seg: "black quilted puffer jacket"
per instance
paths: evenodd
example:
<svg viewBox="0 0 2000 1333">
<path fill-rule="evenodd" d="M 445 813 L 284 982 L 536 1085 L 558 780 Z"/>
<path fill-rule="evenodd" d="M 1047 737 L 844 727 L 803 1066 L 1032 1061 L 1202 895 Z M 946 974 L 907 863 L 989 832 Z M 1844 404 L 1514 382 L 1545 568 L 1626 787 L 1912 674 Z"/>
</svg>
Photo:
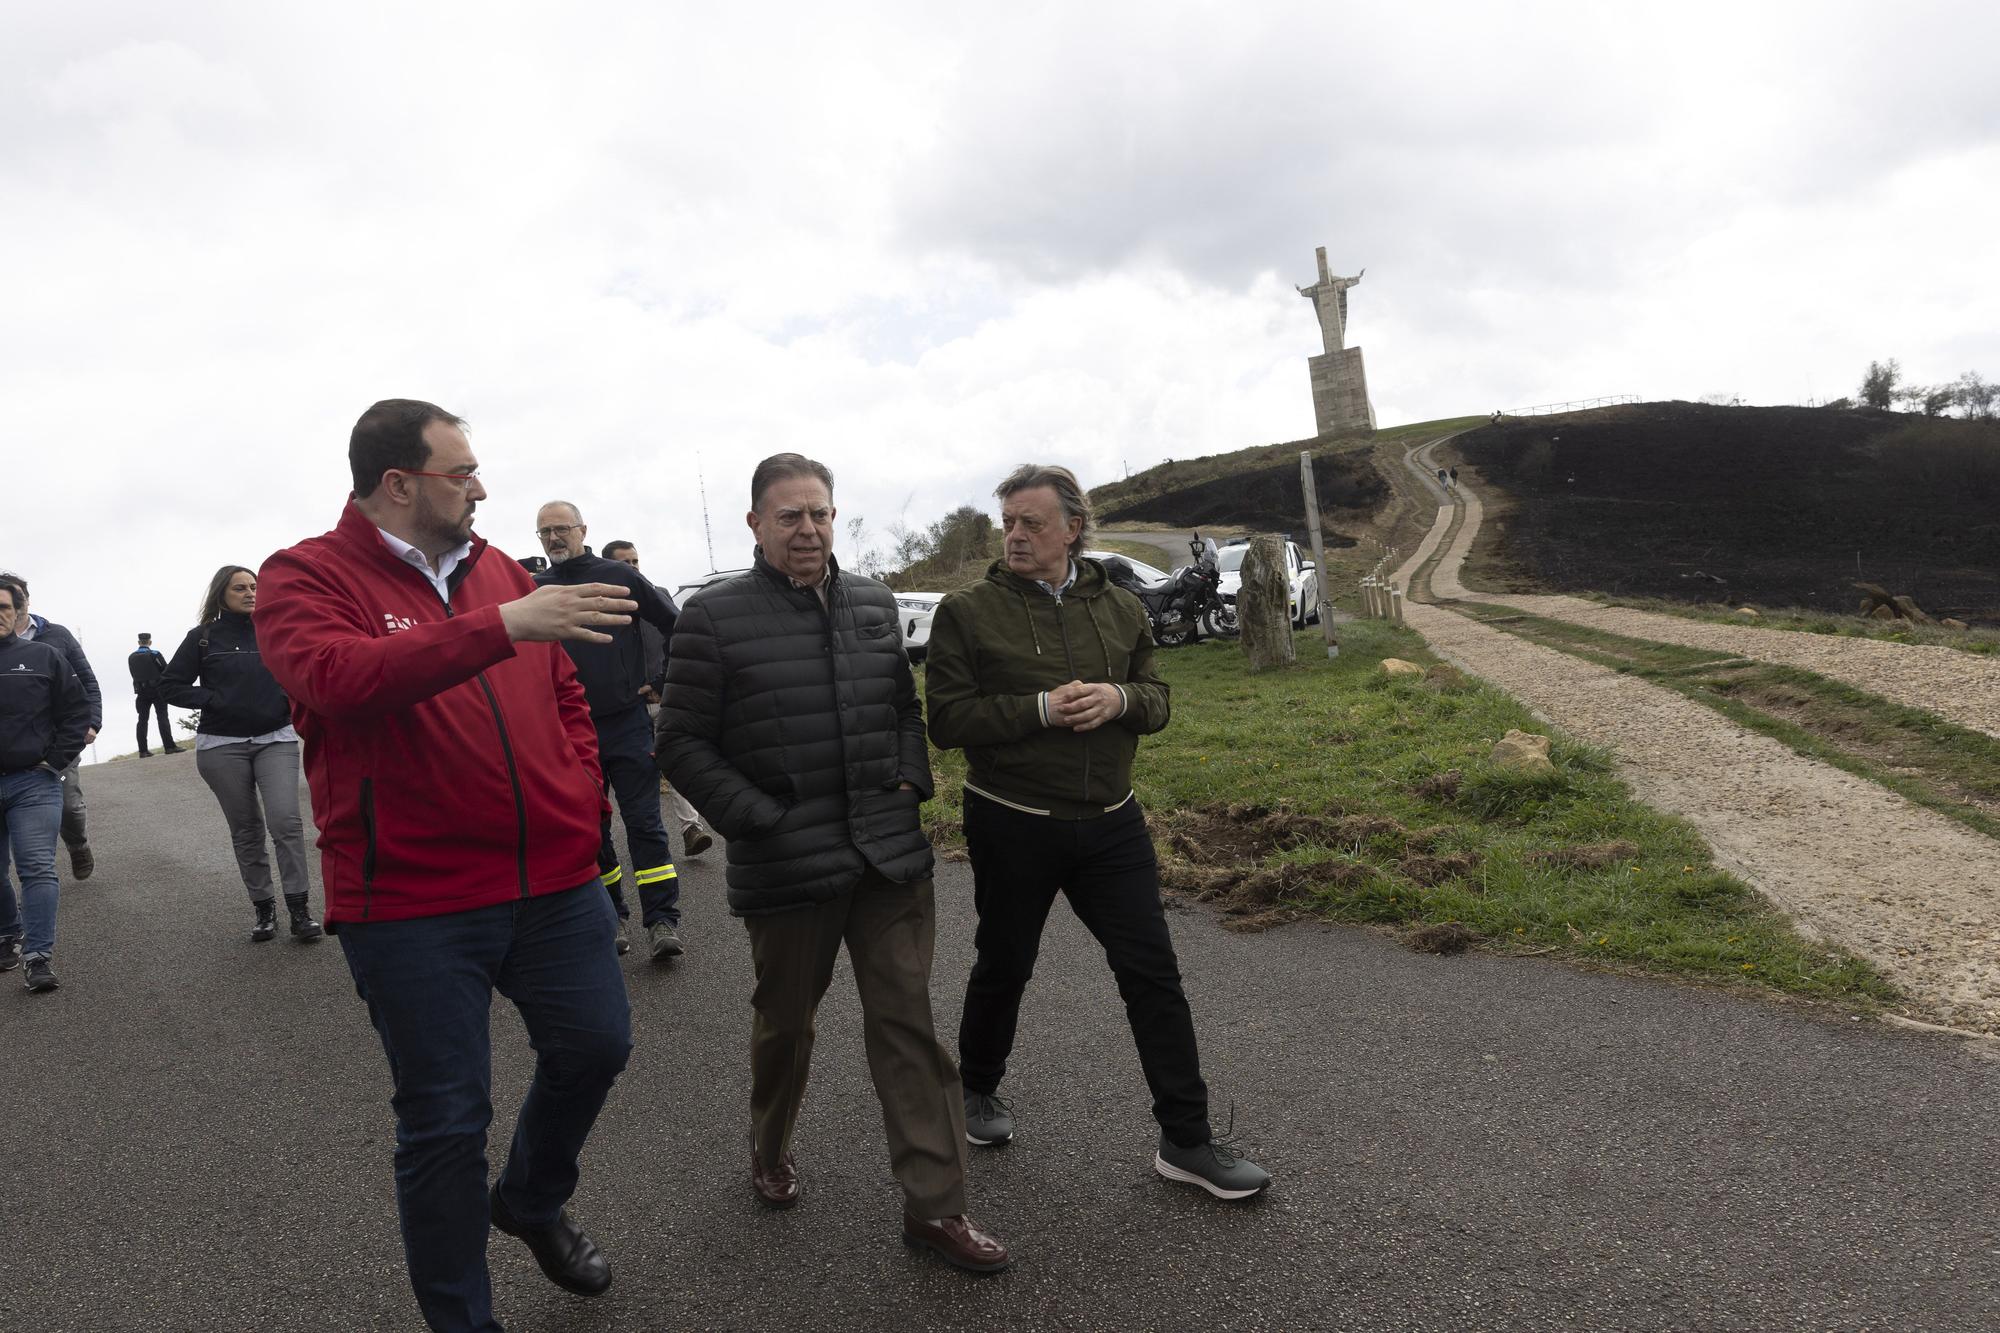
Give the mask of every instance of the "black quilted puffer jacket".
<svg viewBox="0 0 2000 1333">
<path fill-rule="evenodd" d="M 869 864 L 897 884 L 932 874 L 933 852 L 920 824 L 919 806 L 932 792 L 922 707 L 898 630 L 898 609 L 885 583 L 830 568 L 826 604 L 766 563 L 760 551 L 754 569 L 699 590 L 683 607 L 670 644 L 665 699 L 658 718 L 655 754 L 661 771 L 728 841 L 728 903 L 737 916 L 770 913 L 822 902 L 854 887 Z"/>
</svg>

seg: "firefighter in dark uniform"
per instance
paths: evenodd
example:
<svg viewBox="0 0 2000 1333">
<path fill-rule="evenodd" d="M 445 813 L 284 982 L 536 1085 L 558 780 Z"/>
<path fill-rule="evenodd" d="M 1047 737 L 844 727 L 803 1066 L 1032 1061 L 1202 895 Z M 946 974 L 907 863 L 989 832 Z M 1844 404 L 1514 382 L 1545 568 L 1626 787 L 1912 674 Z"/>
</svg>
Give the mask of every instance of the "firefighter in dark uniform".
<svg viewBox="0 0 2000 1333">
<path fill-rule="evenodd" d="M 606 628 L 612 642 L 564 641 L 589 702 L 607 786 L 615 796 L 625 826 L 648 947 L 655 962 L 681 956 L 679 889 L 665 830 L 647 704 L 658 700 L 664 679 L 647 675 L 640 623 L 650 624 L 670 640 L 677 614 L 673 601 L 630 565 L 593 555 L 585 545 L 586 527 L 574 504 L 553 500 L 538 510 L 536 532 L 549 561 L 548 569 L 535 575 L 537 584 L 618 584 L 638 603 L 638 615 L 627 625 Z M 623 876 L 606 814 L 598 867 L 619 914 L 618 947 L 621 954 L 629 948 L 628 909 L 622 890 Z"/>
</svg>

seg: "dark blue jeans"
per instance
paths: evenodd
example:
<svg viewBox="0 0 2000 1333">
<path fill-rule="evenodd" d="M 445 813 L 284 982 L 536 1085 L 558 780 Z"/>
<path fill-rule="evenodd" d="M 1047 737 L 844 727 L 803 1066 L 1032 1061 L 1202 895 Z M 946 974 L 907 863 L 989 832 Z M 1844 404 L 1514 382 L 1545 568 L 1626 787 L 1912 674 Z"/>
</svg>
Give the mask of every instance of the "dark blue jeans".
<svg viewBox="0 0 2000 1333">
<path fill-rule="evenodd" d="M 630 1010 L 613 943 L 615 917 L 597 879 L 577 889 L 455 914 L 398 921 L 340 924 L 337 937 L 389 1059 L 397 1124 L 395 1174 L 402 1235 L 412 1287 L 430 1329 L 478 1333 L 501 1328 L 493 1319 L 486 1249 L 489 1209 L 485 1148 L 491 1109 L 490 1006 L 495 989 L 516 1005 L 537 1055 L 535 1074 L 518 1116 L 508 1160 L 495 1187 L 514 1216 L 531 1227 L 551 1222 L 575 1190 L 581 1148 L 631 1050 Z"/>
<path fill-rule="evenodd" d="M 960 1071 L 966 1090 L 990 1095 L 999 1088 L 1013 1046 L 1023 992 L 1033 973 L 1046 920 L 1058 891 L 1066 894 L 1076 915 L 1102 947 L 1119 989 L 1159 1124 L 1173 1142 L 1185 1148 L 1209 1141 L 1208 1094 L 1199 1066 L 1196 1038 L 1160 896 L 1157 860 L 1137 798 L 1113 812 L 1084 820 L 1063 820 L 1021 812 L 967 791 L 963 823 L 975 880 L 976 960 L 967 984 L 960 1028 Z"/>
<path fill-rule="evenodd" d="M 20 901 L 0 874 L 0 940 L 21 938 L 24 957 L 52 956 L 59 894 L 55 850 L 63 805 L 63 783 L 55 773 L 40 767 L 0 776 L 0 867 L 11 857 L 20 880 Z"/>
<path fill-rule="evenodd" d="M 654 759 L 654 735 L 645 706 L 641 705 L 594 720 L 598 734 L 601 765 L 625 825 L 644 926 L 663 920 L 676 927 L 680 921 L 678 875 L 672 863 L 661 808 L 660 775 Z M 603 820 L 598 865 L 619 917 L 630 916 L 621 891 L 621 876 L 608 813 Z"/>
</svg>

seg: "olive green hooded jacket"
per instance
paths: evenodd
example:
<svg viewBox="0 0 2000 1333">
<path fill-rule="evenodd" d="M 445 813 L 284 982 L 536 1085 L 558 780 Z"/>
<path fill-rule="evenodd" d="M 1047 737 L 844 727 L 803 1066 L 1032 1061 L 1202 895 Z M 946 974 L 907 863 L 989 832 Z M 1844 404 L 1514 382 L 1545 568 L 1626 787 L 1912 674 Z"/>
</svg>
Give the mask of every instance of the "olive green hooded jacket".
<svg viewBox="0 0 2000 1333">
<path fill-rule="evenodd" d="M 1154 644 L 1146 612 L 1136 597 L 1111 583 L 1098 561 L 1078 558 L 1076 582 L 1058 598 L 996 561 L 982 581 L 945 597 L 935 612 L 925 660 L 930 739 L 941 748 L 964 748 L 969 764 L 967 785 L 990 797 L 1032 811 L 1070 820 L 1095 817 L 1129 799 L 1138 736 L 1162 730 L 1170 719 L 1169 686 L 1154 673 Z M 1046 723 L 1046 692 L 1078 680 L 1118 685 L 1127 703 L 1122 716 L 1081 733 Z"/>
</svg>

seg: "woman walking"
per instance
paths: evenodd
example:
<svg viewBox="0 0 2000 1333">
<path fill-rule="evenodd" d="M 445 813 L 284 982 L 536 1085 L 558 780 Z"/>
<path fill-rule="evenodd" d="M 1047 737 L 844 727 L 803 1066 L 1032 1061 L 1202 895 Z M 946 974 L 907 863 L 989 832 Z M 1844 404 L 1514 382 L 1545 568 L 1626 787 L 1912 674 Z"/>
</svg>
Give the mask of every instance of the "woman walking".
<svg viewBox="0 0 2000 1333">
<path fill-rule="evenodd" d="M 291 723 L 289 699 L 261 661 L 251 616 L 256 600 L 257 574 L 241 566 L 225 566 L 212 578 L 203 601 L 199 624 L 188 632 L 159 681 L 158 696 L 169 704 L 200 711 L 195 766 L 218 800 L 229 826 L 235 858 L 256 913 L 250 939 L 264 943 L 276 934 L 275 898 L 266 842 L 267 826 L 275 852 L 295 940 L 317 940 L 324 932 L 308 908 L 308 873 L 299 803 L 299 742 Z"/>
</svg>

